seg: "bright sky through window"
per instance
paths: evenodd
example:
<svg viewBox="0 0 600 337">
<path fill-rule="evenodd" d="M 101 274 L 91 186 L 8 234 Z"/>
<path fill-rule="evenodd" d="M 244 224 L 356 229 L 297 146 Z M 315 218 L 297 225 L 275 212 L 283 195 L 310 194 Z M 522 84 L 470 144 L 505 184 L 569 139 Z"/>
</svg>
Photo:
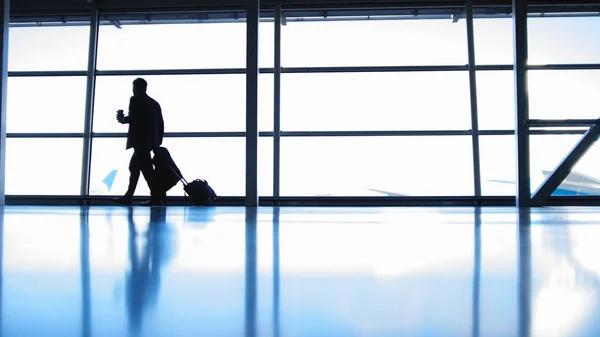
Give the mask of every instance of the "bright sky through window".
<svg viewBox="0 0 600 337">
<path fill-rule="evenodd" d="M 429 137 L 283 137 L 281 152 L 281 195 L 379 195 L 383 193 L 409 195 L 473 195 L 473 178 L 471 136 Z M 283 73 L 281 122 L 283 131 L 320 131 L 443 130 L 466 131 L 471 129 L 468 73 L 464 71 L 361 73 Z M 282 67 L 464 65 L 468 64 L 465 20 L 406 20 L 323 22 L 290 22 L 282 28 Z M 155 24 L 114 26 L 105 24 L 99 29 L 98 70 L 245 68 L 245 23 L 214 24 Z M 245 131 L 245 78 L 241 75 L 147 75 L 149 94 L 162 104 L 167 132 Z M 82 132 L 85 104 L 85 76 L 9 78 L 8 132 Z M 89 26 L 12 28 L 10 32 L 9 70 L 86 70 Z M 600 72 L 596 70 L 533 70 L 529 72 L 530 118 L 598 118 Z M 170 148 L 187 179 L 206 178 L 221 195 L 244 195 L 244 138 L 167 138 L 164 145 Z M 600 63 L 600 50 L 592 33 L 600 24 L 597 17 L 579 18 L 531 18 L 528 22 L 530 64 Z M 48 165 L 48 175 L 65 186 L 49 185 L 39 191 L 25 190 L 20 181 L 39 178 L 39 187 L 49 183 L 27 163 L 32 154 L 20 139 L 9 139 L 7 153 L 7 194 L 78 194 L 81 151 L 66 150 L 80 147 L 81 139 L 65 139 Z M 479 120 L 481 130 L 514 130 L 513 71 L 477 71 Z M 482 191 L 484 195 L 515 195 L 514 137 L 508 136 L 481 136 Z M 91 193 L 122 194 L 126 188 L 128 155 L 124 148 L 125 139 L 95 139 L 93 143 Z M 114 110 L 126 109 L 134 76 L 97 76 L 93 132 L 127 132 L 114 118 Z M 512 21 L 508 19 L 475 19 L 476 64 L 512 64 Z M 553 170 L 580 136 L 532 136 L 531 149 L 532 190 L 544 180 L 543 171 Z M 259 130 L 273 130 L 273 75 L 261 74 L 259 82 Z M 272 140 L 261 138 L 259 156 L 259 193 L 272 195 Z M 260 67 L 273 67 L 273 23 L 260 24 Z M 595 146 L 578 164 L 575 171 L 600 179 L 595 162 L 600 150 Z M 109 191 L 102 179 L 113 169 L 119 170 Z M 200 162 L 185 157 L 200 152 L 214 159 Z M 149 194 L 145 184 L 141 181 L 137 194 Z M 34 143 L 48 144 L 48 139 L 30 139 Z M 180 187 L 170 193 L 182 195 Z"/>
</svg>

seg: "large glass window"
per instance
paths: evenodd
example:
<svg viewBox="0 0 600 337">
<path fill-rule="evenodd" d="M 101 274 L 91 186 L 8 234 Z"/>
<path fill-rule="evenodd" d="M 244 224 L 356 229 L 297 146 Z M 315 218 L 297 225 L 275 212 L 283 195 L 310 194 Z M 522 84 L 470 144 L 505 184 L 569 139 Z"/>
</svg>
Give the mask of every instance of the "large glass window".
<svg viewBox="0 0 600 337">
<path fill-rule="evenodd" d="M 103 23 L 99 31 L 97 69 L 102 70 L 154 69 L 219 68 L 244 67 L 245 63 L 246 27 L 242 22 L 233 24 L 163 24 L 113 25 Z"/>
<path fill-rule="evenodd" d="M 598 160 L 600 157 L 600 145 L 597 141 L 579 160 L 569 174 L 563 181 L 557 190 L 552 195 L 600 195 L 600 171 L 598 167 Z M 570 136 L 569 139 L 565 146 L 561 147 L 561 152 L 566 151 L 563 157 L 567 155 L 568 151 L 566 148 L 571 142 L 576 143 L 582 136 Z"/>
<path fill-rule="evenodd" d="M 597 42 L 598 41 L 596 32 L 600 30 L 600 17 L 581 17 L 532 17 L 528 19 L 528 42 L 529 64 L 597 63 L 600 63 L 600 49 Z"/>
<path fill-rule="evenodd" d="M 554 170 L 567 155 L 577 142 L 581 139 L 582 135 L 534 135 L 530 137 L 530 156 L 531 188 L 532 192 L 536 191 L 550 173 L 552 173 Z"/>
<path fill-rule="evenodd" d="M 182 23 L 154 24 L 150 21 L 143 24 L 128 24 L 124 21 L 103 21 L 99 33 L 97 69 L 101 70 L 172 69 L 246 68 L 246 26 L 245 19 L 235 23 Z M 259 30 L 259 39 L 261 50 L 259 64 L 263 67 L 273 67 L 273 23 L 261 23 Z"/>
<path fill-rule="evenodd" d="M 600 101 L 597 96 L 600 91 L 600 70 L 532 70 L 528 72 L 529 90 L 529 98 L 530 118 L 545 119 L 595 119 L 600 117 Z"/>
<path fill-rule="evenodd" d="M 448 19 L 418 20 L 376 20 L 354 21 L 302 22 L 289 22 L 282 29 L 282 66 L 287 67 L 342 66 L 394 66 L 417 65 L 467 65 L 467 45 L 465 19 L 454 22 L 449 16 Z"/>
<path fill-rule="evenodd" d="M 480 158 L 481 180 L 481 194 L 484 196 L 516 195 L 516 172 L 515 149 L 515 138 L 511 135 L 505 136 L 480 136 Z"/>
<path fill-rule="evenodd" d="M 485 18 L 476 18 L 474 21 L 474 36 L 475 56 L 476 64 L 481 65 L 489 65 L 508 64 L 512 65 L 514 61 L 513 48 L 513 23 L 511 15 L 505 17 Z"/>
<path fill-rule="evenodd" d="M 281 122 L 283 131 L 326 130 L 332 131 L 349 130 L 448 130 L 459 129 L 466 130 L 471 129 L 468 72 L 403 72 L 401 73 L 353 73 L 321 74 L 283 74 L 282 79 L 282 113 Z"/>
<path fill-rule="evenodd" d="M 163 144 L 170 152 L 174 160 L 187 180 L 206 179 L 219 196 L 245 196 L 245 137 L 238 138 L 165 138 Z M 90 181 L 90 195 L 123 195 L 127 189 L 129 173 L 128 166 L 133 150 L 125 150 L 126 138 L 96 138 L 93 142 L 93 152 Z M 262 196 L 272 195 L 273 159 L 273 143 L 271 138 L 260 137 L 259 142 L 259 191 Z M 150 195 L 149 190 L 144 178 L 140 176 L 135 195 Z M 184 192 L 181 183 L 171 189 L 167 194 L 173 196 L 183 196 Z"/>
<path fill-rule="evenodd" d="M 83 132 L 84 126 L 86 90 L 86 77 L 12 77 L 8 79 L 7 100 L 7 132 L 49 133 L 66 132 Z"/>
<path fill-rule="evenodd" d="M 20 27 L 12 25 L 9 30 L 9 58 L 8 63 L 9 71 L 40 71 L 63 70 L 86 70 L 88 62 L 89 38 L 89 24 L 80 26 L 71 25 L 46 27 L 42 26 L 36 27 Z"/>
<path fill-rule="evenodd" d="M 481 136 L 480 141 L 482 195 L 486 196 L 505 195 L 516 195 L 516 179 L 515 144 L 514 136 Z M 530 146 L 531 189 L 534 193 L 545 180 L 568 154 L 576 143 L 581 139 L 582 135 L 532 135 Z M 552 195 L 600 195 L 600 176 L 597 169 L 597 159 L 600 155 L 600 147 L 595 144 L 579 161 L 569 175 Z"/>
<path fill-rule="evenodd" d="M 8 138 L 6 152 L 6 195 L 79 195 L 80 191 L 82 148 L 82 139 L 30 139 Z"/>
<path fill-rule="evenodd" d="M 477 71 L 477 90 L 478 118 L 479 128 L 482 130 L 504 130 L 502 129 L 514 130 L 515 123 L 514 100 L 514 75 L 513 71 Z"/>
<path fill-rule="evenodd" d="M 467 136 L 448 137 L 322 137 L 282 138 L 281 153 L 281 196 L 307 196 L 321 195 L 344 196 L 386 196 L 405 195 L 424 196 L 428 195 L 443 196 L 473 195 L 473 174 L 471 138 Z"/>
<path fill-rule="evenodd" d="M 246 131 L 246 88 L 245 75 L 239 75 L 166 75 L 142 76 L 148 83 L 148 94 L 159 102 L 162 109 L 166 132 L 189 132 Z M 127 132 L 127 126 L 121 125 L 115 119 L 115 111 L 122 108 L 127 113 L 129 101 L 132 94 L 132 82 L 137 76 L 101 76 L 97 78 L 94 117 L 94 132 Z M 273 75 L 269 74 L 259 75 L 259 128 L 263 131 L 273 130 Z"/>
</svg>

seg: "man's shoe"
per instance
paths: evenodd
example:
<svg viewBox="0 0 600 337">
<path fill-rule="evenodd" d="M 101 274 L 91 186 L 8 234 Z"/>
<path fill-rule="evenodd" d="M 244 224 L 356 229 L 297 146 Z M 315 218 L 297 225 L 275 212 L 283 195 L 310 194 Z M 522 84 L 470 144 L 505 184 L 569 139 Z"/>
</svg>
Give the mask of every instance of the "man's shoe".
<svg viewBox="0 0 600 337">
<path fill-rule="evenodd" d="M 121 205 L 125 205 L 128 206 L 132 204 L 132 198 L 123 196 L 125 197 L 121 197 L 113 198 L 113 201 Z"/>
<path fill-rule="evenodd" d="M 140 203 L 140 206 L 163 206 L 163 205 L 162 201 L 158 200 L 155 200 L 151 199 L 144 202 Z"/>
</svg>

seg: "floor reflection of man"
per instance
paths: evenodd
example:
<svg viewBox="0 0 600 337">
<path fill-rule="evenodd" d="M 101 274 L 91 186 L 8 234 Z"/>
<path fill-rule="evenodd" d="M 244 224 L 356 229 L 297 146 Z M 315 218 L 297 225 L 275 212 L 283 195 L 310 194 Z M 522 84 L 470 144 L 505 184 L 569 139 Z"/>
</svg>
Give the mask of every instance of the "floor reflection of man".
<svg viewBox="0 0 600 337">
<path fill-rule="evenodd" d="M 126 275 L 126 306 L 130 333 L 134 335 L 139 333 L 143 324 L 144 313 L 148 308 L 156 303 L 160 286 L 160 269 L 168 261 L 170 247 L 169 242 L 165 240 L 169 236 L 164 234 L 167 226 L 166 221 L 166 207 L 152 207 L 150 211 L 150 219 L 147 232 L 138 232 L 133 213 L 133 208 L 129 208 L 128 219 L 129 235 L 128 254 L 130 267 Z"/>
</svg>

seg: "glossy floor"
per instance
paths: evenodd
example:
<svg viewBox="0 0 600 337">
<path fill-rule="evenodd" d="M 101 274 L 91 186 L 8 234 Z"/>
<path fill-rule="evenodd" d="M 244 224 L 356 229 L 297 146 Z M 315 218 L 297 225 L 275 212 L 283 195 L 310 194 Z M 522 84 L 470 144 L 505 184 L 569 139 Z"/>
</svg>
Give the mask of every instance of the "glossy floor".
<svg viewBox="0 0 600 337">
<path fill-rule="evenodd" d="M 600 208 L 543 208 L 520 211 L 516 208 L 262 208 L 225 207 L 209 208 L 187 207 L 7 207 L 1 208 L 1 336 L 372 336 L 600 336 Z"/>
</svg>

